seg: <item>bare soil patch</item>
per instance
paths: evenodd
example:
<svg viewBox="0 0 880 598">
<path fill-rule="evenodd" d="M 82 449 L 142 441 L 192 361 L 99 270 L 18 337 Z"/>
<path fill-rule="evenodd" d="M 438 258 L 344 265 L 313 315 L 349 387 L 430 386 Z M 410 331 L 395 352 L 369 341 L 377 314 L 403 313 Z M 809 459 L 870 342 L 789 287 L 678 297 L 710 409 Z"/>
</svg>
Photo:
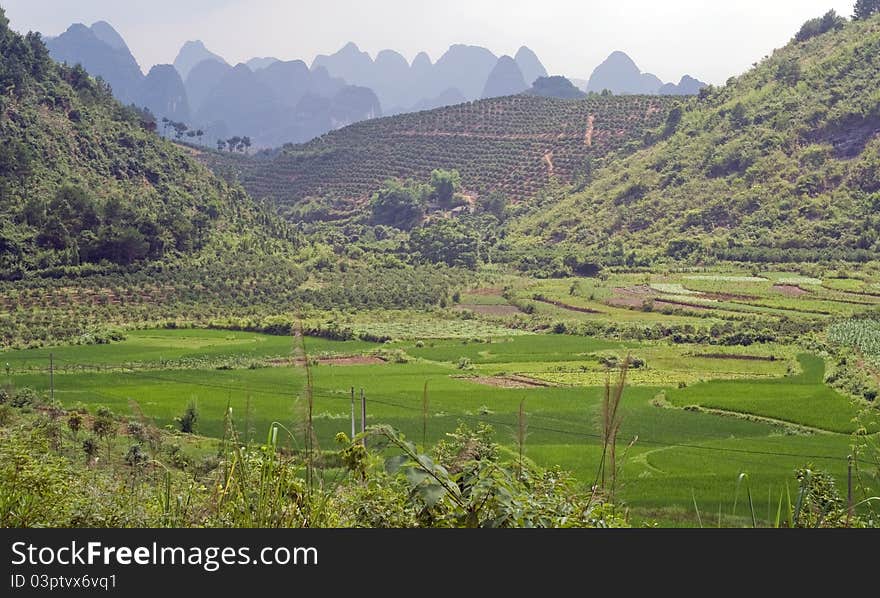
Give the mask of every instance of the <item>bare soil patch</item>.
<svg viewBox="0 0 880 598">
<path fill-rule="evenodd" d="M 797 286 L 791 285 L 783 285 L 774 285 L 772 289 L 789 297 L 798 297 L 809 294 L 811 293 Z"/>
<path fill-rule="evenodd" d="M 649 298 L 655 295 L 649 287 L 645 286 L 637 286 L 633 287 L 622 287 L 614 288 L 612 297 L 605 302 L 611 306 L 632 309 L 639 309 L 643 307 Z"/>
<path fill-rule="evenodd" d="M 601 314 L 602 312 L 593 309 L 581 307 L 574 306 L 558 301 L 551 300 L 547 299 L 535 299 L 536 301 L 554 306 L 563 309 L 580 313 L 591 314 Z"/>
<path fill-rule="evenodd" d="M 373 356 L 361 356 L 349 356 L 321 358 L 317 359 L 318 365 L 342 366 L 377 365 L 387 363 L 379 357 Z M 278 359 L 272 360 L 268 363 L 279 366 L 290 365 L 305 366 L 305 361 L 300 358 L 289 358 L 287 359 Z"/>
<path fill-rule="evenodd" d="M 541 388 L 551 387 L 552 384 L 521 376 L 512 375 L 510 376 L 467 377 L 462 379 L 478 384 L 499 388 L 518 389 Z"/>
</svg>

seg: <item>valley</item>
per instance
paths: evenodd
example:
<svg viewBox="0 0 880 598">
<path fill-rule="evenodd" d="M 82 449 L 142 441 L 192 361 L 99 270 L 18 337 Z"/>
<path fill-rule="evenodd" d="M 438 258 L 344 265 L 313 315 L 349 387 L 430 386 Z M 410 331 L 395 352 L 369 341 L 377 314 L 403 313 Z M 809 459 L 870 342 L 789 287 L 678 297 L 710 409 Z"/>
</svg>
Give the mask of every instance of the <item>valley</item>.
<svg viewBox="0 0 880 598">
<path fill-rule="evenodd" d="M 880 447 L 880 103 L 880 9 L 863 2 L 852 20 L 830 13 L 806 23 L 791 41 L 724 85 L 707 85 L 686 76 L 677 87 L 641 70 L 622 52 L 614 52 L 581 91 L 563 77 L 553 77 L 526 46 L 513 59 L 476 46 L 454 45 L 436 62 L 383 50 L 374 58 L 353 44 L 306 64 L 263 57 L 233 66 L 198 42 L 186 43 L 175 61 L 144 76 L 120 35 L 106 23 L 75 26 L 53 39 L 15 33 L 0 9 L 0 492 L 0 527 L 877 527 Z M 91 68 L 123 68 L 122 85 L 95 76 Z M 86 49 L 98 62 L 75 64 Z M 148 89 L 153 107 L 138 104 Z"/>
</svg>

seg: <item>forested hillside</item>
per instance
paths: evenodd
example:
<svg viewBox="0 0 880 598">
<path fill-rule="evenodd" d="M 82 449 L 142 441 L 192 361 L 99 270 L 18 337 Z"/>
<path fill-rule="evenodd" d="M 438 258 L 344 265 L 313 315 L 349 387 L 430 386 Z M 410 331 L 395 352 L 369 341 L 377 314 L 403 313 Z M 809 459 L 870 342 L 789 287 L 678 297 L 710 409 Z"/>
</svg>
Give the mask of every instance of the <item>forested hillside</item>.
<svg viewBox="0 0 880 598">
<path fill-rule="evenodd" d="M 663 140 L 605 168 L 584 191 L 572 195 L 546 212 L 532 215 L 517 228 L 527 245 L 547 241 L 575 246 L 604 255 L 608 263 L 625 258 L 629 264 L 649 263 L 657 258 L 696 261 L 723 259 L 763 262 L 876 259 L 880 246 L 880 76 L 880 17 L 846 23 L 830 14 L 807 24 L 794 41 L 720 89 L 708 89 L 682 111 L 675 111 Z"/>
<path fill-rule="evenodd" d="M 38 34 L 19 35 L 9 29 L 7 19 L 0 9 L 0 272 L 3 278 L 20 278 L 36 271 L 60 273 L 78 270 L 109 270 L 195 253 L 219 237 L 246 234 L 258 243 L 291 235 L 249 199 L 244 191 L 219 180 L 181 148 L 156 136 L 153 119 L 114 100 L 108 87 L 80 68 L 55 65 Z"/>
</svg>

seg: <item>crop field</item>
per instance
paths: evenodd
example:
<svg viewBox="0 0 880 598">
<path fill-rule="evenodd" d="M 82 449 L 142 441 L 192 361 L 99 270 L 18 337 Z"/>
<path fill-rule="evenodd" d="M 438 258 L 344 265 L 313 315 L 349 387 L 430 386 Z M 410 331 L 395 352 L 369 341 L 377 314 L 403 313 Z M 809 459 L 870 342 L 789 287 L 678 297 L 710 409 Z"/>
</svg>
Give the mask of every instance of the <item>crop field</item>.
<svg viewBox="0 0 880 598">
<path fill-rule="evenodd" d="M 567 100 L 513 95 L 390 118 L 365 121 L 325 135 L 303 145 L 287 146 L 276 156 L 268 159 L 206 153 L 201 157 L 219 174 L 233 172 L 253 197 L 270 198 L 281 205 L 292 205 L 311 196 L 353 201 L 367 199 L 388 178 L 426 179 L 435 168 L 460 170 L 465 191 L 473 196 L 500 190 L 516 201 L 533 197 L 554 178 L 569 184 L 593 160 L 597 161 L 633 142 L 639 144 L 645 132 L 662 126 L 671 107 L 679 101 L 673 98 L 628 96 Z"/>
<path fill-rule="evenodd" d="M 759 505 L 770 499 L 767 520 L 796 468 L 811 462 L 841 477 L 845 472 L 857 406 L 823 384 L 824 360 L 783 344 L 719 347 L 650 341 L 623 341 L 570 335 L 525 333 L 483 323 L 486 329 L 472 328 L 465 338 L 402 335 L 391 342 L 337 341 L 308 337 L 304 341 L 313 377 L 314 423 L 320 447 L 333 450 L 335 433 L 350 432 L 351 392 L 367 394 L 368 423 L 389 423 L 417 442 L 436 443 L 460 423 L 493 425 L 498 442 L 512 448 L 519 404 L 524 401 L 528 427 L 525 456 L 544 466 L 561 466 L 591 484 L 600 458 L 598 411 L 606 378 L 615 376 L 612 365 L 629 355 L 640 363 L 631 369 L 623 403 L 621 497 L 636 520 L 686 526 L 695 524 L 694 500 L 705 513 L 722 512 L 727 524 L 748 516 L 741 502 L 734 514 L 732 490 L 740 473 L 748 472 L 751 490 Z M 0 352 L 7 384 L 50 392 L 49 355 L 54 361 L 54 397 L 66 406 L 106 407 L 123 416 L 138 409 L 161 426 L 172 426 L 191 400 L 199 407 L 198 432 L 212 438 L 222 435 L 224 413 L 231 407 L 237 425 L 245 438 L 260 439 L 275 420 L 294 432 L 293 447 L 299 446 L 306 401 L 304 361 L 297 359 L 293 337 L 204 329 L 129 331 L 125 340 L 112 343 Z"/>
<path fill-rule="evenodd" d="M 727 322 L 758 321 L 770 323 L 788 320 L 824 326 L 833 318 L 844 318 L 872 309 L 880 309 L 880 296 L 857 290 L 871 287 L 863 280 L 834 278 L 821 279 L 790 272 L 744 273 L 732 272 L 713 274 L 677 273 L 611 274 L 601 279 L 522 280 L 517 284 L 509 285 L 503 296 L 513 305 L 556 321 L 573 322 L 596 322 L 626 326 L 663 324 L 708 328 Z"/>
</svg>

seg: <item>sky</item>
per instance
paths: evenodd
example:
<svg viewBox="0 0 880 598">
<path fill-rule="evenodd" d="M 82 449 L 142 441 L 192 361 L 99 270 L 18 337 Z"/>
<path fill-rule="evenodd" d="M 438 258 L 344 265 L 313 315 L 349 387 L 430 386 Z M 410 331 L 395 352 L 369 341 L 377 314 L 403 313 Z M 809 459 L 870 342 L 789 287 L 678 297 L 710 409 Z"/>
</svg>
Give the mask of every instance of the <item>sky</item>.
<svg viewBox="0 0 880 598">
<path fill-rule="evenodd" d="M 643 71 L 654 73 L 665 81 L 677 81 L 684 73 L 717 85 L 748 69 L 755 62 L 787 43 L 803 22 L 832 8 L 849 17 L 854 0 L 668 0 L 664 2 L 653 0 L 454 0 L 426 3 L 415 0 L 158 0 L 135 2 L 115 0 L 0 0 L 14 29 L 22 32 L 33 30 L 48 36 L 61 34 L 71 23 L 107 20 L 121 33 L 144 72 L 155 64 L 171 63 L 185 41 L 198 39 L 233 64 L 255 57 L 271 56 L 286 60 L 301 59 L 310 64 L 316 54 L 332 54 L 350 40 L 372 55 L 385 48 L 397 50 L 410 60 L 420 51 L 427 51 L 434 61 L 454 42 L 485 46 L 498 55 L 515 53 L 522 44 L 534 50 L 551 73 L 584 80 L 612 51 L 621 50 L 630 55 Z"/>
</svg>

